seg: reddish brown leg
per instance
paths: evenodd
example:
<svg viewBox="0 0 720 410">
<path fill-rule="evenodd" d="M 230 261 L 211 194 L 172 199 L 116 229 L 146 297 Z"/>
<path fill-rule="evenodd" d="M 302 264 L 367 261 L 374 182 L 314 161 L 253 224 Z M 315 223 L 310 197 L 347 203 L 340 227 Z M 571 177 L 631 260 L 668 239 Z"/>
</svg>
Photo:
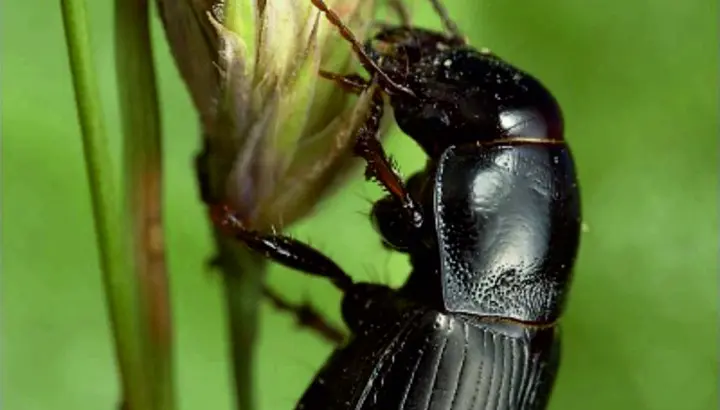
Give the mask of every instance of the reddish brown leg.
<svg viewBox="0 0 720 410">
<path fill-rule="evenodd" d="M 422 225 L 423 219 L 420 207 L 410 195 L 394 164 L 385 152 L 378 138 L 380 124 L 384 111 L 384 102 L 382 98 L 381 91 L 377 91 L 374 96 L 366 122 L 359 128 L 353 152 L 364 159 L 367 163 L 365 175 L 367 179 L 374 179 L 382 186 L 402 205 L 411 226 L 418 228 Z"/>
<path fill-rule="evenodd" d="M 352 74 L 346 75 L 320 70 L 319 73 L 320 77 L 333 81 L 338 86 L 347 92 L 355 94 L 359 94 L 369 87 L 370 83 L 363 78 L 358 74 Z"/>
<path fill-rule="evenodd" d="M 264 295 L 273 305 L 277 309 L 295 316 L 298 325 L 314 332 L 327 341 L 336 345 L 340 345 L 346 338 L 346 334 L 328 321 L 316 310 L 308 303 L 295 304 L 286 300 L 281 296 L 266 286 L 264 290 Z"/>
<path fill-rule="evenodd" d="M 419 207 L 408 192 L 390 157 L 386 154 L 378 138 L 380 124 L 384 111 L 384 102 L 382 98 L 382 91 L 378 90 L 374 94 L 366 121 L 358 131 L 354 147 L 354 154 L 364 159 L 367 164 L 365 175 L 367 179 L 375 180 L 402 205 L 411 226 L 417 228 L 421 226 L 423 218 Z M 345 75 L 324 71 L 319 74 L 324 78 L 331 80 L 347 91 L 358 94 L 369 87 L 369 83 L 357 74 Z"/>
</svg>

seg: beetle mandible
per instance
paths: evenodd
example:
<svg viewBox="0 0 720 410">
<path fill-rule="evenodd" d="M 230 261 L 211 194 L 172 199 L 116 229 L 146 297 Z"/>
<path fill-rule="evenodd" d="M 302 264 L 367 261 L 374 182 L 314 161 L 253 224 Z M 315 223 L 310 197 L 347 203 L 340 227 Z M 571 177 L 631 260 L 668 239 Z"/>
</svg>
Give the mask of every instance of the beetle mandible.
<svg viewBox="0 0 720 410">
<path fill-rule="evenodd" d="M 408 254 L 413 268 L 406 283 L 398 291 L 379 284 L 354 282 L 337 264 L 312 247 L 286 236 L 266 234 L 246 229 L 227 207 L 212 206 L 213 218 L 247 246 L 288 267 L 330 280 L 343 292 L 342 315 L 353 336 L 329 358 L 297 405 L 297 409 L 417 409 L 421 410 L 544 409 L 549 401 L 560 358 L 558 321 L 564 309 L 580 240 L 580 197 L 572 156 L 564 137 L 562 112 L 554 96 L 536 79 L 488 51 L 469 46 L 438 0 L 431 0 L 445 27 L 444 33 L 411 26 L 405 19 L 400 26 L 386 27 L 362 46 L 323 0 L 310 0 L 337 27 L 372 78 L 372 82 L 357 74 L 320 73 L 348 91 L 358 93 L 377 85 L 372 107 L 357 136 L 353 152 L 367 161 L 366 176 L 379 182 L 389 193 L 373 205 L 371 218 L 386 247 Z M 386 95 L 399 127 L 423 149 L 428 158 L 425 168 L 403 182 L 377 139 Z M 314 311 L 290 305 L 268 290 L 267 294 L 279 307 L 296 312 L 300 320 L 335 342 L 343 338 Z"/>
</svg>

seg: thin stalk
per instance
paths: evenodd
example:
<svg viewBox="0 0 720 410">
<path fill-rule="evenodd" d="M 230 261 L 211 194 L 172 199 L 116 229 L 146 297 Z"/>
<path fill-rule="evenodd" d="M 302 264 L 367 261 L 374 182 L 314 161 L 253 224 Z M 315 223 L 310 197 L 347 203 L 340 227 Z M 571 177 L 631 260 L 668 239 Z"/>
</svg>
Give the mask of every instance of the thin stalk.
<svg viewBox="0 0 720 410">
<path fill-rule="evenodd" d="M 262 292 L 268 264 L 266 258 L 240 245 L 237 240 L 211 221 L 217 251 L 216 266 L 222 271 L 228 324 L 233 372 L 236 408 L 242 410 L 255 410 L 254 357 L 258 322 L 259 306 L 262 300 Z M 227 150 L 221 145 L 208 144 L 206 155 L 201 155 L 197 165 L 198 169 L 199 185 L 209 191 L 207 200 L 213 203 L 213 198 L 224 198 L 228 171 Z M 221 111 L 218 130 L 231 130 L 230 124 L 224 119 L 228 113 Z M 205 143 L 210 143 L 213 139 L 205 134 Z"/>
<path fill-rule="evenodd" d="M 127 215 L 132 234 L 132 256 L 139 286 L 143 330 L 146 337 L 146 364 L 149 374 L 154 410 L 171 410 L 175 408 L 173 365 L 172 329 L 165 252 L 162 206 L 162 152 L 160 118 L 149 23 L 149 4 L 147 0 L 115 0 L 116 61 L 124 140 L 124 168 Z"/>
<path fill-rule="evenodd" d="M 83 146 L 87 174 L 88 178 L 104 288 L 115 347 L 115 352 L 121 380 L 121 386 L 124 408 L 135 410 L 152 410 L 152 402 L 145 382 L 143 343 L 140 323 L 138 287 L 136 279 L 131 273 L 131 267 L 129 263 L 126 231 L 123 227 L 115 182 L 102 113 L 89 40 L 84 0 L 61 0 L 62 13 Z"/>
<path fill-rule="evenodd" d="M 237 409 L 250 410 L 255 408 L 254 360 L 259 311 L 265 274 L 268 266 L 267 261 L 263 256 L 238 247 L 233 238 L 229 238 L 226 233 L 218 231 L 216 235 L 216 242 L 220 250 L 224 280 L 224 284 L 229 327 Z"/>
<path fill-rule="evenodd" d="M 255 344 L 257 332 L 259 308 L 268 264 L 266 258 L 242 246 L 224 230 L 211 222 L 217 251 L 216 265 L 222 272 L 224 280 L 224 289 L 226 301 L 226 315 L 228 323 L 235 392 L 236 408 L 242 410 L 253 410 L 255 406 L 254 363 Z M 197 162 L 199 185 L 209 190 L 210 202 L 214 198 L 223 198 L 227 172 L 225 155 L 227 151 L 215 149 L 209 144 L 207 153 Z M 218 129 L 228 130 L 227 123 Z M 210 142 L 210 137 L 205 135 L 206 142 Z"/>
</svg>

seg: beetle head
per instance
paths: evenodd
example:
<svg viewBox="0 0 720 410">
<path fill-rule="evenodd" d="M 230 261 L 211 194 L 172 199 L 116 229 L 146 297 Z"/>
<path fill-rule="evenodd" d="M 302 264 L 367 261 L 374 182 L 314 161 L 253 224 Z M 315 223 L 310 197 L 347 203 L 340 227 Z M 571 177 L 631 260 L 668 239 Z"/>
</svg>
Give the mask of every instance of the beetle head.
<svg viewBox="0 0 720 410">
<path fill-rule="evenodd" d="M 488 51 L 479 51 L 463 44 L 460 40 L 437 32 L 413 28 L 390 28 L 381 32 L 366 44 L 367 53 L 389 77 L 412 91 L 414 96 L 395 93 L 389 95 L 399 127 L 420 145 L 431 158 L 438 158 L 447 147 L 468 143 L 487 143 L 503 139 L 524 138 L 555 140 L 563 140 L 563 120 L 560 108 L 550 91 L 536 79 L 506 62 Z"/>
</svg>

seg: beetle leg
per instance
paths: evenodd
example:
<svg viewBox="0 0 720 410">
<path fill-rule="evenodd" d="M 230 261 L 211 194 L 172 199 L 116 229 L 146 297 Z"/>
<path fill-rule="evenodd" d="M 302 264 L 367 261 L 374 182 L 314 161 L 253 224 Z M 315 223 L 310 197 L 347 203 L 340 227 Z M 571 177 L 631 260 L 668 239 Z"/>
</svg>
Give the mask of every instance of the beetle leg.
<svg viewBox="0 0 720 410">
<path fill-rule="evenodd" d="M 327 320 L 307 302 L 297 304 L 288 301 L 268 287 L 266 286 L 263 291 L 264 295 L 272 304 L 276 309 L 294 315 L 299 326 L 307 328 L 316 333 L 327 341 L 336 345 L 340 345 L 347 337 L 344 331 L 336 327 Z"/>
<path fill-rule="evenodd" d="M 286 267 L 300 271 L 310 275 L 330 279 L 337 288 L 343 291 L 348 290 L 353 284 L 352 278 L 348 275 L 334 262 L 329 258 L 309 245 L 284 235 L 268 234 L 246 228 L 229 207 L 222 205 L 215 205 L 210 207 L 211 217 L 216 224 L 226 229 L 228 233 L 251 249 L 264 255 L 274 261 Z"/>
<path fill-rule="evenodd" d="M 367 164 L 365 175 L 367 179 L 374 179 L 389 193 L 400 202 L 404 211 L 409 218 L 413 227 L 419 228 L 422 223 L 422 215 L 419 207 L 408 192 L 395 166 L 390 158 L 385 152 L 377 137 L 384 111 L 384 104 L 381 91 L 377 91 L 374 95 L 366 122 L 362 125 L 358 131 L 354 148 L 355 155 L 363 158 Z M 367 88 L 370 83 L 357 74 L 344 75 L 320 70 L 320 76 L 333 81 L 339 86 L 349 92 L 359 94 Z"/>
<path fill-rule="evenodd" d="M 352 74 L 346 75 L 320 70 L 319 73 L 320 77 L 333 81 L 340 87 L 346 91 L 355 94 L 359 94 L 369 87 L 370 83 L 358 74 Z"/>
<path fill-rule="evenodd" d="M 293 303 L 286 300 L 280 295 L 267 286 L 263 287 L 263 294 L 276 309 L 294 316 L 297 322 L 300 327 L 306 328 L 315 333 L 330 343 L 336 345 L 340 345 L 347 337 L 346 333 L 341 329 L 335 326 L 321 315 L 309 302 L 299 303 Z M 220 264 L 219 255 L 211 258 L 208 262 L 209 267 L 214 268 L 218 268 Z"/>
<path fill-rule="evenodd" d="M 422 216 L 420 209 L 406 189 L 394 163 L 386 153 L 377 137 L 384 111 L 384 102 L 382 96 L 382 92 L 379 90 L 374 93 L 367 119 L 358 131 L 353 151 L 355 155 L 364 159 L 367 164 L 365 173 L 366 179 L 374 179 L 389 193 L 400 202 L 413 227 L 419 228 L 422 224 Z M 344 75 L 320 70 L 320 76 L 333 81 L 342 88 L 358 95 L 371 84 L 356 74 Z"/>
<path fill-rule="evenodd" d="M 393 162 L 385 152 L 380 142 L 377 138 L 384 109 L 384 104 L 380 92 L 375 94 L 366 122 L 360 128 L 357 135 L 354 150 L 355 155 L 363 158 L 367 163 L 365 174 L 366 179 L 376 180 L 390 194 L 400 203 L 412 226 L 418 228 L 422 225 L 423 217 L 419 206 L 412 197 L 406 188 Z"/>
</svg>

